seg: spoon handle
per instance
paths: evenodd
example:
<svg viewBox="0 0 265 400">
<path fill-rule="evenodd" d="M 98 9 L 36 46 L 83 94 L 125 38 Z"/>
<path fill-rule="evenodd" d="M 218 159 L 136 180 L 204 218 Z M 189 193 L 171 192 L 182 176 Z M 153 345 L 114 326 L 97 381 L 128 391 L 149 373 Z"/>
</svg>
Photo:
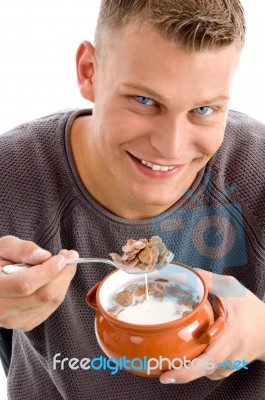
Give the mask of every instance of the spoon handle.
<svg viewBox="0 0 265 400">
<path fill-rule="evenodd" d="M 78 259 L 67 259 L 66 262 L 67 265 L 71 264 L 75 264 L 91 262 L 96 263 L 106 263 L 111 265 L 117 268 L 117 265 L 112 261 L 107 259 L 95 258 L 80 258 Z M 11 275 L 11 274 L 19 272 L 31 266 L 27 264 L 11 264 L 3 267 L 3 270 L 6 274 Z"/>
<path fill-rule="evenodd" d="M 119 267 L 112 261 L 108 259 L 97 258 L 93 257 L 95 258 L 90 257 L 92 258 L 85 258 L 71 259 L 67 259 L 66 264 L 72 264 L 87 263 L 91 262 L 96 263 L 106 263 L 111 265 L 117 268 Z"/>
</svg>

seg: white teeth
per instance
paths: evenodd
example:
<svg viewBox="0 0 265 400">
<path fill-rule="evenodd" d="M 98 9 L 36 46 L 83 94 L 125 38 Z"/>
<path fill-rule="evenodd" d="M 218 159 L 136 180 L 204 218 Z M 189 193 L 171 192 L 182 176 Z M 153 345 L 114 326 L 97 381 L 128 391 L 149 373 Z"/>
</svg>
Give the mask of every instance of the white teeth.
<svg viewBox="0 0 265 400">
<path fill-rule="evenodd" d="M 166 166 L 164 166 L 153 164 L 144 160 L 140 160 L 143 165 L 145 165 L 151 169 L 155 171 L 161 171 L 166 172 L 174 169 L 174 167 Z"/>
<path fill-rule="evenodd" d="M 160 171 L 161 169 L 161 167 L 157 165 L 152 165 L 152 170 L 156 171 Z"/>
</svg>

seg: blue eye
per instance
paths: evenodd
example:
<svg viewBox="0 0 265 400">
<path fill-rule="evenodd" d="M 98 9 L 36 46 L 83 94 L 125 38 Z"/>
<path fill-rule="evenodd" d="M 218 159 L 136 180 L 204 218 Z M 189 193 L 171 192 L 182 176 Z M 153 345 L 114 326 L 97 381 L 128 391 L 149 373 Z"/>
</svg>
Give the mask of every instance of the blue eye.
<svg viewBox="0 0 265 400">
<path fill-rule="evenodd" d="M 147 97 L 143 96 L 135 96 L 135 100 L 139 103 L 143 105 L 149 105 L 147 106 L 153 105 L 155 104 L 154 100 L 151 99 Z"/>
<path fill-rule="evenodd" d="M 211 107 L 203 106 L 195 108 L 195 112 L 198 114 L 203 116 L 212 114 L 213 110 Z"/>
</svg>

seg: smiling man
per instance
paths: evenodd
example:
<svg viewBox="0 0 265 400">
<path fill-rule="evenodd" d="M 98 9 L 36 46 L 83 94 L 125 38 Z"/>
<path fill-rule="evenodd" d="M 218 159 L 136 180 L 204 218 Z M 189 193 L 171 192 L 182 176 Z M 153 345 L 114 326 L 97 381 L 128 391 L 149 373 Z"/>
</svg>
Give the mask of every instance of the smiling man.
<svg viewBox="0 0 265 400">
<path fill-rule="evenodd" d="M 264 398 L 265 388 L 265 292 L 264 183 L 265 129 L 264 125 L 239 112 L 227 110 L 231 87 L 244 42 L 245 26 L 243 10 L 239 0 L 102 0 L 94 46 L 85 40 L 77 51 L 77 77 L 82 96 L 94 103 L 93 110 L 73 110 L 58 113 L 22 125 L 0 137 L 0 198 L 1 202 L 0 253 L 0 353 L 8 378 L 8 394 L 10 399 L 140 399 L 231 400 Z M 110 252 L 118 252 L 128 238 L 150 237 L 158 234 L 175 255 L 175 260 L 199 268 L 211 292 L 221 297 L 227 316 L 222 334 L 208 346 L 200 358 L 214 360 L 214 368 L 168 370 L 157 379 L 140 378 L 122 371 L 113 376 L 107 371 L 53 368 L 54 356 L 60 354 L 61 359 L 97 359 L 102 356 L 94 330 L 94 312 L 85 304 L 85 295 L 88 289 L 110 272 L 108 266 L 95 264 L 84 266 L 65 265 L 68 257 L 78 257 L 74 249 L 82 256 L 107 257 Z M 11 276 L 5 275 L 2 267 L 13 262 L 28 262 L 32 267 Z M 233 365 L 246 365 L 242 370 L 221 368 L 226 359 Z"/>
</svg>

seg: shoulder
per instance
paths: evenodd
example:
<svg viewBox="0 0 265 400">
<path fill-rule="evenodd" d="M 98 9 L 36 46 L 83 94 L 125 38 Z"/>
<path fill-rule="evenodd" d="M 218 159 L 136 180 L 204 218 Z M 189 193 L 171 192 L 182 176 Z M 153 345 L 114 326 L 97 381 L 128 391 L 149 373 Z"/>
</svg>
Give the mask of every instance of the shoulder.
<svg viewBox="0 0 265 400">
<path fill-rule="evenodd" d="M 35 176 L 34 174 L 40 176 L 49 172 L 51 177 L 67 164 L 66 142 L 67 132 L 71 130 L 71 125 L 76 116 L 82 110 L 66 110 L 37 119 L 20 125 L 0 136 L 0 150 L 1 154 L 0 163 L 0 169 L 11 176 L 13 182 L 16 180 L 16 176 L 21 175 Z"/>
<path fill-rule="evenodd" d="M 265 197 L 265 125 L 245 114 L 234 111 L 230 111 L 228 117 L 225 133 L 224 140 L 220 148 L 207 165 L 207 172 L 211 173 L 213 177 L 218 191 L 224 195 L 229 193 L 229 197 L 231 201 L 238 203 L 241 207 L 245 216 L 249 220 L 251 224 L 263 225 L 265 221 L 265 216 L 263 212 Z"/>
<path fill-rule="evenodd" d="M 257 120 L 246 114 L 236 111 L 230 110 L 228 114 L 226 129 L 226 136 L 229 135 L 238 140 L 243 139 L 243 140 L 247 139 L 249 144 L 254 143 L 258 141 L 265 141 L 265 124 Z"/>
<path fill-rule="evenodd" d="M 36 143 L 40 141 L 44 136 L 47 140 L 50 135 L 56 136 L 54 135 L 61 133 L 71 113 L 69 112 L 61 112 L 43 117 L 29 122 L 24 123 L 5 133 L 0 136 L 0 144 L 2 151 L 6 150 L 5 155 L 8 150 L 14 154 L 22 150 L 27 152 L 29 148 L 28 145 L 32 149 Z"/>
<path fill-rule="evenodd" d="M 0 136 L 0 172 L 1 200 L 5 205 L 19 203 L 20 205 L 29 203 L 29 198 L 36 198 L 36 193 L 39 193 L 39 199 L 41 199 L 41 194 L 45 192 L 45 184 L 49 185 L 51 191 L 56 191 L 56 185 L 59 185 L 63 178 L 62 168 L 66 163 L 65 144 L 65 127 L 73 111 L 67 111 L 54 114 L 22 124 Z"/>
<path fill-rule="evenodd" d="M 229 111 L 223 143 L 215 155 L 212 160 L 212 166 L 225 173 L 234 171 L 238 174 L 242 173 L 246 178 L 246 173 L 252 175 L 257 173 L 257 167 L 259 171 L 265 168 L 264 158 L 265 154 L 265 124 L 243 113 L 235 111 Z"/>
<path fill-rule="evenodd" d="M 71 122 L 79 112 L 71 110 L 61 112 L 23 124 L 0 136 L 0 184 L 1 190 L 0 199 L 1 203 L 0 216 L 2 223 L 0 229 L 0 236 L 6 234 L 15 234 L 22 237 L 31 237 L 28 232 L 34 232 L 38 229 L 45 229 L 53 220 L 52 215 L 58 216 L 58 209 L 65 209 L 61 205 L 68 201 L 69 197 L 67 194 L 72 186 L 71 173 L 66 148 L 66 132 L 70 130 Z"/>
<path fill-rule="evenodd" d="M 265 125 L 261 122 L 256 120 L 245 114 L 234 111 L 229 111 L 225 133 L 223 142 L 220 148 L 208 164 L 207 168 L 217 180 L 217 185 L 223 190 L 233 184 L 237 187 L 237 193 L 240 199 L 245 203 L 251 204 L 255 203 L 260 205 L 265 199 L 265 165 L 264 161 L 265 155 Z"/>
</svg>

